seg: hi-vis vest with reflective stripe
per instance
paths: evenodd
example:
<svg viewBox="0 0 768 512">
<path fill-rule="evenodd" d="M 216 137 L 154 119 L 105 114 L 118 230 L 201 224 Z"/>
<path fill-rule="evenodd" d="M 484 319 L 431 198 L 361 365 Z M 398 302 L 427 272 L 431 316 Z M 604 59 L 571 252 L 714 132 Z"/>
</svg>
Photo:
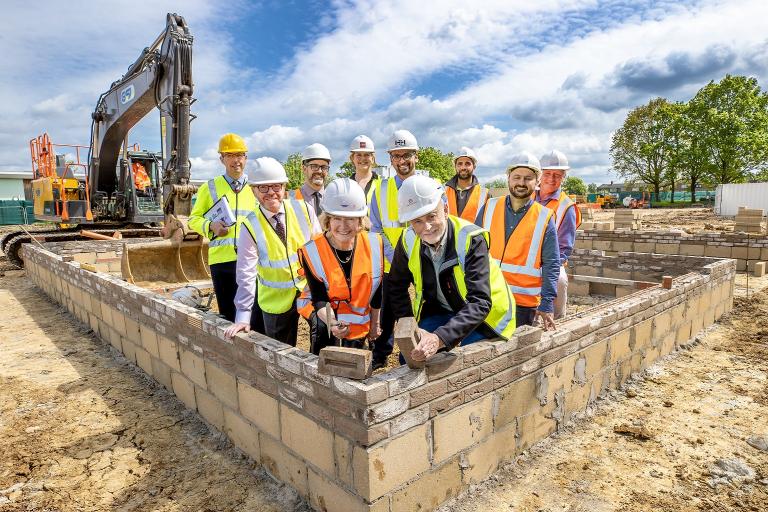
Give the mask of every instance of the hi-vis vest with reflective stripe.
<svg viewBox="0 0 768 512">
<path fill-rule="evenodd" d="M 311 237 L 311 222 L 307 207 L 303 201 L 291 200 L 283 200 L 285 215 L 286 245 L 281 241 L 270 222 L 259 208 L 247 216 L 243 224 L 255 241 L 258 255 L 257 271 L 258 275 L 258 304 L 263 311 L 274 314 L 284 313 L 292 307 L 296 298 L 297 292 L 304 289 L 306 281 L 300 273 L 298 251 Z"/>
<path fill-rule="evenodd" d="M 576 215 L 576 229 L 582 224 L 582 216 L 580 211 L 576 204 L 565 192 L 561 191 L 560 195 L 558 199 L 551 199 L 545 206 L 554 212 L 555 212 L 555 216 L 556 228 L 559 229 L 565 217 L 568 208 L 573 207 Z"/>
<path fill-rule="evenodd" d="M 511 235 L 509 240 L 505 239 L 505 215 L 507 195 L 490 199 L 486 205 L 482 221 L 483 227 L 490 232 L 491 239 L 490 252 L 491 256 L 500 262 L 500 267 L 515 296 L 515 300 L 518 306 L 535 307 L 539 306 L 542 283 L 541 254 L 544 237 L 548 223 L 553 214 L 551 210 L 534 201 Z"/>
<path fill-rule="evenodd" d="M 325 284 L 331 305 L 336 314 L 336 320 L 349 324 L 350 332 L 347 339 L 359 339 L 368 335 L 370 323 L 370 304 L 383 276 L 383 241 L 378 233 L 361 232 L 357 236 L 353 256 L 350 279 L 349 284 L 339 261 L 324 234 L 315 237 L 301 249 L 310 272 L 319 280 Z M 298 302 L 298 308 L 303 305 Z"/>
<path fill-rule="evenodd" d="M 484 322 L 499 336 L 509 340 L 516 328 L 515 303 L 512 292 L 498 266 L 491 259 L 490 268 L 491 309 Z M 455 246 L 459 264 L 453 267 L 455 283 L 461 296 L 466 301 L 467 290 L 464 271 L 467 253 L 473 236 L 482 234 L 488 243 L 489 235 L 487 231 L 469 222 L 454 216 L 449 216 L 448 220 L 453 225 Z M 421 262 L 421 240 L 409 226 L 402 238 L 404 249 L 409 256 L 408 265 L 414 280 L 415 298 L 413 305 L 414 316 L 419 321 L 423 297 L 423 284 Z"/>
<path fill-rule="evenodd" d="M 457 195 L 456 190 L 446 185 L 445 190 L 449 208 L 449 214 L 459 217 L 470 222 L 474 222 L 480 207 L 484 205 L 488 196 L 488 189 L 477 183 L 472 189 L 466 204 L 460 215 L 458 214 Z"/>
<path fill-rule="evenodd" d="M 406 224 L 399 222 L 398 209 L 398 190 L 395 178 L 387 178 L 376 183 L 376 190 L 377 204 L 383 232 L 393 248 L 395 248 L 401 235 L 405 228 Z M 389 272 L 390 262 L 385 259 L 385 272 Z"/>
<path fill-rule="evenodd" d="M 366 200 L 367 206 L 371 204 L 373 193 L 374 191 L 382 180 L 381 176 L 376 175 L 372 177 L 369 183 L 370 187 L 366 193 Z M 354 174 L 353 177 L 354 180 Z"/>
<path fill-rule="evenodd" d="M 211 239 L 208 247 L 208 264 L 214 264 L 235 261 L 237 257 L 236 250 L 236 243 L 244 220 L 256 207 L 256 200 L 250 187 L 245 185 L 236 195 L 223 175 L 210 180 L 203 186 L 198 189 L 196 200 L 189 219 L 189 227 L 196 232 L 205 237 L 210 237 L 210 221 L 203 216 L 221 197 L 226 197 L 230 207 L 238 218 L 236 224 L 230 228 L 227 235 Z"/>
<path fill-rule="evenodd" d="M 303 195 L 300 188 L 298 189 L 290 190 L 289 189 L 288 194 L 291 199 L 300 200 L 304 200 Z"/>
</svg>

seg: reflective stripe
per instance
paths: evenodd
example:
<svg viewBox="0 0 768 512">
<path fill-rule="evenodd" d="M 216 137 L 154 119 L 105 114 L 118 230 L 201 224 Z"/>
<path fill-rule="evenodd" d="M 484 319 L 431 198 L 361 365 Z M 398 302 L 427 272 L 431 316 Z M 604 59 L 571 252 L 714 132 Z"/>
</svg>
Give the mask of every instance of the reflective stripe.
<svg viewBox="0 0 768 512">
<path fill-rule="evenodd" d="M 413 246 L 415 242 L 417 237 L 411 226 L 405 230 L 404 235 L 402 238 L 407 255 L 410 255 L 413 249 Z"/>
<path fill-rule="evenodd" d="M 215 178 L 208 181 L 207 184 L 212 201 L 214 204 L 218 201 L 219 197 L 216 188 L 215 182 Z"/>
<path fill-rule="evenodd" d="M 515 311 L 516 307 L 512 307 L 514 300 L 512 296 L 512 292 L 511 287 L 507 284 L 507 293 L 509 308 L 508 307 L 504 316 L 499 322 L 496 327 L 496 332 L 503 333 L 511 322 L 515 319 Z"/>
<path fill-rule="evenodd" d="M 263 285 L 271 288 L 286 289 L 295 287 L 294 280 L 286 281 L 271 281 L 265 280 L 260 274 L 258 277 L 259 282 Z"/>
<path fill-rule="evenodd" d="M 249 210 L 238 209 L 234 210 L 234 214 L 238 217 L 245 217 L 249 215 L 253 210 Z"/>
<path fill-rule="evenodd" d="M 363 325 L 367 324 L 370 320 L 370 315 L 360 316 L 362 315 L 340 314 L 337 316 L 337 320 L 352 324 Z"/>
<path fill-rule="evenodd" d="M 575 204 L 568 196 L 561 192 L 561 195 L 558 207 L 556 211 L 556 227 L 558 230 L 565 217 L 565 213 L 569 207 Z"/>
<path fill-rule="evenodd" d="M 515 286 L 510 284 L 509 286 L 513 293 L 525 295 L 535 296 L 540 295 L 541 291 L 541 287 L 528 287 L 530 288 Z"/>
<path fill-rule="evenodd" d="M 372 278 L 370 301 L 372 301 L 373 297 L 383 278 L 382 271 L 382 263 L 383 259 L 381 238 L 377 233 L 368 232 L 369 244 L 371 248 Z"/>
<path fill-rule="evenodd" d="M 464 267 L 468 247 L 467 238 L 473 234 L 481 232 L 480 228 L 472 224 L 462 227 L 456 235 L 457 239 L 457 255 L 461 266 Z"/>
<path fill-rule="evenodd" d="M 385 193 L 386 197 L 382 198 L 381 194 L 377 194 L 377 197 L 382 228 L 398 228 L 404 226 L 398 220 L 390 221 L 388 202 L 389 194 L 388 192 L 389 188 L 389 183 L 391 180 L 396 187 L 396 183 L 393 178 L 388 178 L 381 181 L 381 185 L 377 190 Z"/>
<path fill-rule="evenodd" d="M 219 238 L 209 241 L 209 247 L 230 246 L 228 245 L 234 246 L 237 241 L 233 238 Z"/>
<path fill-rule="evenodd" d="M 306 244 L 304 248 L 312 266 L 317 278 L 323 282 L 328 289 L 329 283 L 315 240 L 313 240 Z"/>
<path fill-rule="evenodd" d="M 499 202 L 504 199 L 504 196 L 489 199 L 484 212 L 483 223 L 483 228 L 490 232 L 491 228 L 492 221 L 494 214 Z"/>
<path fill-rule="evenodd" d="M 541 207 L 534 231 L 526 262 L 526 267 L 533 269 L 543 241 L 543 233 L 546 228 L 549 212 L 547 208 Z"/>
<path fill-rule="evenodd" d="M 522 274 L 527 275 L 534 277 L 542 277 L 542 272 L 540 268 L 531 267 L 516 265 L 511 264 L 502 262 L 500 266 L 502 271 L 506 272 Z"/>
<path fill-rule="evenodd" d="M 299 226 L 305 239 L 307 240 L 311 239 L 311 231 L 307 219 L 309 217 L 308 213 L 305 217 L 303 209 L 301 208 L 307 209 L 306 203 L 302 201 L 296 200 L 290 200 L 289 202 L 291 205 L 297 218 L 298 218 Z"/>
<path fill-rule="evenodd" d="M 249 225 L 254 226 L 252 231 L 249 227 L 249 231 L 254 238 L 256 244 L 260 266 L 280 269 L 281 268 L 288 268 L 299 260 L 296 253 L 291 254 L 288 259 L 270 260 L 268 247 L 265 235 L 262 229 L 255 227 L 260 225 L 255 211 L 249 214 L 247 218 Z"/>
</svg>

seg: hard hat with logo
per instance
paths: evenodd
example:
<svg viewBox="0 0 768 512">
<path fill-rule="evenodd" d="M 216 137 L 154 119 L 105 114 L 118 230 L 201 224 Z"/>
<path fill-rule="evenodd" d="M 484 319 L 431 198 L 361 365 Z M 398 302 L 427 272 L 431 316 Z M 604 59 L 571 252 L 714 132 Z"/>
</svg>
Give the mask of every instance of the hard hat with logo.
<svg viewBox="0 0 768 512">
<path fill-rule="evenodd" d="M 390 152 L 396 150 L 412 150 L 417 151 L 419 148 L 415 137 L 409 130 L 396 130 L 389 139 L 387 151 Z"/>
<path fill-rule="evenodd" d="M 548 170 L 546 169 L 568 171 L 570 168 L 568 161 L 564 153 L 558 150 L 552 150 L 552 151 L 542 156 L 540 160 L 542 170 Z"/>
<path fill-rule="evenodd" d="M 329 151 L 325 145 L 318 143 L 313 143 L 305 148 L 302 154 L 302 161 L 305 162 L 310 160 L 319 159 L 325 160 L 331 163 L 331 156 Z"/>
<path fill-rule="evenodd" d="M 289 180 L 282 164 L 273 158 L 269 157 L 261 157 L 256 159 L 253 167 L 253 171 L 249 173 L 249 185 L 257 185 L 279 183 L 288 183 Z"/>
<path fill-rule="evenodd" d="M 325 187 L 325 191 L 321 202 L 321 206 L 324 213 L 335 216 L 344 217 L 364 217 L 368 214 L 368 210 L 365 192 L 356 181 L 348 178 L 340 178 L 332 181 Z"/>
<path fill-rule="evenodd" d="M 365 135 L 359 135 L 354 138 L 350 145 L 350 152 L 360 152 L 364 153 L 367 152 L 374 153 L 375 149 L 373 141 Z"/>
<path fill-rule="evenodd" d="M 468 158 L 472 161 L 475 166 L 477 165 L 477 160 L 476 156 L 474 152 L 471 148 L 465 147 L 461 147 L 458 153 L 454 156 L 453 160 L 454 166 L 459 158 L 464 157 Z"/>
<path fill-rule="evenodd" d="M 533 171 L 538 178 L 541 174 L 541 165 L 539 160 L 531 152 L 523 151 L 522 153 L 515 155 L 507 168 L 507 172 L 508 174 L 516 168 L 521 167 L 527 168 Z"/>
<path fill-rule="evenodd" d="M 248 149 L 243 138 L 237 134 L 231 133 L 227 133 L 221 137 L 219 141 L 218 152 L 222 154 L 233 153 L 247 153 Z"/>
<path fill-rule="evenodd" d="M 404 181 L 398 192 L 398 205 L 399 221 L 403 223 L 407 222 L 427 214 L 435 210 L 442 202 L 442 198 L 444 194 L 444 189 L 442 185 L 430 177 L 422 175 L 414 175 Z"/>
</svg>

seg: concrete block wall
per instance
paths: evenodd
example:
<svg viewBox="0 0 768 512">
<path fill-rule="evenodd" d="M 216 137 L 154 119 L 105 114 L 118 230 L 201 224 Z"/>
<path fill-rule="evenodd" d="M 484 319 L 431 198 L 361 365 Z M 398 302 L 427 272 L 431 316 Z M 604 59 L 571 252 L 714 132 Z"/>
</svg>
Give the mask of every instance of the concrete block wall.
<svg viewBox="0 0 768 512">
<path fill-rule="evenodd" d="M 317 374 L 317 357 L 256 334 L 225 340 L 223 330 L 228 323 L 104 274 L 89 272 L 49 251 L 29 245 L 24 247 L 27 272 L 38 286 L 180 399 L 281 480 L 293 487 L 318 510 L 367 511 L 431 510 L 472 483 L 483 480 L 501 464 L 564 425 L 608 389 L 622 385 L 628 377 L 685 342 L 732 308 L 735 261 L 707 259 L 699 270 L 675 278 L 671 289 L 652 287 L 565 322 L 554 333 L 524 326 L 509 342 L 483 342 L 435 356 L 422 371 L 401 367 L 361 382 Z"/>
<path fill-rule="evenodd" d="M 691 234 L 676 232 L 645 232 L 637 233 L 625 231 L 606 232 L 602 231 L 579 231 L 574 248 L 579 249 L 604 251 L 608 254 L 628 251 L 669 255 L 709 257 L 720 258 L 732 258 L 737 260 L 737 270 L 742 271 L 747 269 L 747 260 L 768 261 L 768 236 L 742 233 L 705 233 Z"/>
</svg>

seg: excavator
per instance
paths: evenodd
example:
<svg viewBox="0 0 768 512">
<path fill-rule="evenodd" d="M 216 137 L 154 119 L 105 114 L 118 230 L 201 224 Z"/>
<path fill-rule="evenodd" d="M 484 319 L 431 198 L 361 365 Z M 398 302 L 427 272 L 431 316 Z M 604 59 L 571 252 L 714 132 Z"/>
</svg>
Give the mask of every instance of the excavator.
<svg viewBox="0 0 768 512">
<path fill-rule="evenodd" d="M 33 174 L 32 187 L 35 218 L 53 223 L 52 229 L 30 233 L 25 229 L 7 233 L 0 242 L 0 247 L 12 263 L 23 266 L 20 249 L 23 243 L 50 241 L 66 241 L 87 238 L 124 238 L 162 235 L 167 240 L 159 244 L 125 244 L 123 254 L 123 276 L 130 281 L 166 281 L 183 282 L 210 278 L 206 264 L 207 249 L 198 235 L 188 231 L 186 224 L 196 187 L 190 183 L 189 140 L 193 88 L 192 75 L 192 36 L 183 16 L 168 13 L 164 30 L 128 69 L 126 73 L 99 96 L 91 120 L 91 138 L 89 146 L 53 144 L 46 133 L 29 141 Z M 129 130 L 156 108 L 160 111 L 161 144 L 159 153 L 141 151 L 136 145 L 128 146 Z"/>
</svg>

